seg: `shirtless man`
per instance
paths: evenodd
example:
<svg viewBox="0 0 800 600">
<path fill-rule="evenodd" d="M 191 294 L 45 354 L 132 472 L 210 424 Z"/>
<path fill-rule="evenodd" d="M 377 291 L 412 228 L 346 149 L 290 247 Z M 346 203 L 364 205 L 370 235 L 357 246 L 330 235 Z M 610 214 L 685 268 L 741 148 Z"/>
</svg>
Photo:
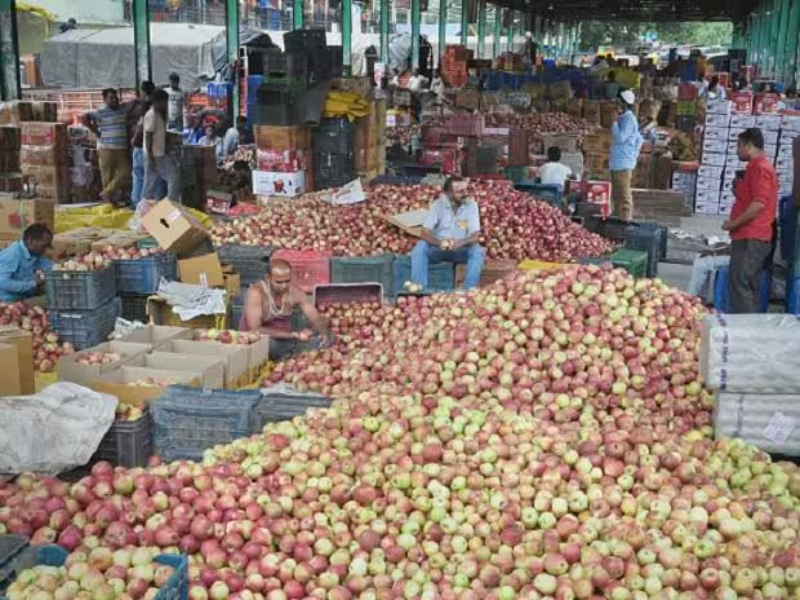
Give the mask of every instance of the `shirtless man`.
<svg viewBox="0 0 800 600">
<path fill-rule="evenodd" d="M 270 337 L 270 360 L 279 360 L 300 352 L 318 349 L 329 344 L 332 338 L 327 323 L 309 300 L 307 295 L 291 282 L 292 277 L 290 264 L 283 260 L 271 261 L 269 273 L 264 279 L 251 285 L 246 294 L 244 309 L 240 331 L 258 331 Z M 297 332 L 291 330 L 290 319 L 293 311 L 296 307 L 300 308 L 310 323 L 312 328 Z"/>
</svg>

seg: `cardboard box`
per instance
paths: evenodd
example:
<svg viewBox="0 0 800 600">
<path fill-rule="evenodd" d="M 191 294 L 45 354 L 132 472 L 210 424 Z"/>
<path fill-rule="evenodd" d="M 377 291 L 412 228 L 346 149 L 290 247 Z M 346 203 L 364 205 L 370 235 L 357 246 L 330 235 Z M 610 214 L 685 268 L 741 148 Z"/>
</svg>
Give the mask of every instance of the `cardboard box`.
<svg viewBox="0 0 800 600">
<path fill-rule="evenodd" d="M 728 132 L 728 136 L 727 140 L 730 142 L 737 142 L 739 135 L 745 131 L 745 128 L 739 127 L 731 127 Z"/>
<path fill-rule="evenodd" d="M 31 200 L 21 200 L 1 199 L 0 204 L 0 231 L 21 233 L 30 225 L 34 223 L 42 223 L 53 231 L 55 221 L 54 214 L 55 204 L 51 202 L 39 199 Z"/>
<path fill-rule="evenodd" d="M 753 112 L 753 94 L 750 92 L 734 92 L 731 96 L 732 108 L 732 113 L 739 114 L 751 115 Z"/>
<path fill-rule="evenodd" d="M 694 211 L 696 214 L 717 215 L 719 211 L 719 207 L 718 203 L 711 202 L 713 203 L 696 202 L 695 205 Z"/>
<path fill-rule="evenodd" d="M 775 162 L 775 167 L 776 171 L 781 172 L 785 172 L 789 173 L 793 172 L 794 163 L 792 158 L 778 158 Z"/>
<path fill-rule="evenodd" d="M 66 125 L 54 122 L 24 122 L 20 125 L 21 133 L 21 141 L 22 145 L 38 146 L 60 146 L 64 148 L 68 145 L 69 140 Z"/>
<path fill-rule="evenodd" d="M 704 140 L 714 140 L 723 141 L 728 139 L 729 131 L 727 127 L 706 127 L 704 134 Z"/>
<path fill-rule="evenodd" d="M 764 140 L 765 146 L 770 145 L 777 145 L 779 137 L 779 131 L 773 131 L 763 130 L 762 133 Z"/>
<path fill-rule="evenodd" d="M 102 375 L 92 383 L 92 390 L 113 395 L 121 402 L 138 406 L 157 398 L 163 394 L 165 388 L 158 386 L 131 385 L 136 383 L 151 379 L 170 385 L 177 384 L 198 387 L 202 374 L 198 372 L 176 371 L 128 366 L 124 366 L 111 372 Z"/>
<path fill-rule="evenodd" d="M 236 297 L 241 293 L 241 277 L 232 265 L 222 265 L 223 286 L 227 293 L 229 299 Z M 237 324 L 233 324 L 235 327 Z"/>
<path fill-rule="evenodd" d="M 253 189 L 253 193 L 260 196 L 276 196 L 295 197 L 305 193 L 305 171 L 299 171 L 292 173 L 261 171 L 253 171 L 252 175 Z"/>
<path fill-rule="evenodd" d="M 780 96 L 776 93 L 755 94 L 753 106 L 753 114 L 758 115 L 773 114 L 779 117 L 778 113 L 779 111 Z"/>
<path fill-rule="evenodd" d="M 715 190 L 702 189 L 698 188 L 696 193 L 695 198 L 697 204 L 719 204 L 721 193 L 719 189 Z"/>
<path fill-rule="evenodd" d="M 777 131 L 781 129 L 782 117 L 778 114 L 772 114 L 770 115 L 760 115 L 753 118 L 755 123 L 753 126 L 762 129 L 762 131 Z"/>
<path fill-rule="evenodd" d="M 151 344 L 132 343 L 117 341 L 110 341 L 60 358 L 57 365 L 58 380 L 67 381 L 89 387 L 102 375 L 117 370 L 129 361 L 138 356 L 147 353 L 151 348 Z M 116 362 L 86 365 L 77 362 L 84 355 L 91 352 L 114 353 L 120 354 L 121 360 Z"/>
<path fill-rule="evenodd" d="M 720 206 L 732 207 L 736 200 L 735 195 L 732 191 L 723 191 L 720 196 Z"/>
<path fill-rule="evenodd" d="M 706 127 L 727 127 L 730 125 L 731 117 L 726 114 L 721 114 L 707 113 L 705 123 Z"/>
<path fill-rule="evenodd" d="M 193 334 L 191 329 L 179 327 L 153 325 L 149 325 L 145 327 L 138 329 L 119 339 L 118 341 L 147 344 L 151 347 L 157 347 L 176 339 L 191 339 Z"/>
<path fill-rule="evenodd" d="M 756 126 L 756 117 L 751 115 L 743 115 L 737 114 L 731 116 L 730 123 L 730 127 L 743 128 L 751 128 Z"/>
<path fill-rule="evenodd" d="M 699 190 L 714 190 L 719 191 L 721 184 L 721 177 L 704 177 L 698 176 L 696 184 L 696 188 Z"/>
<path fill-rule="evenodd" d="M 0 371 L 0 397 L 14 396 L 18 396 L 22 395 L 22 390 L 21 375 L 19 365 L 19 354 L 15 344 L 0 343 L 0 363 L 3 367 Z"/>
<path fill-rule="evenodd" d="M 34 359 L 32 345 L 32 336 L 30 332 L 21 329 L 14 325 L 2 325 L 0 328 L 0 343 L 8 345 L 12 345 L 16 348 L 17 356 L 17 370 L 21 395 L 29 395 L 35 393 Z"/>
<path fill-rule="evenodd" d="M 800 133 L 800 112 L 795 111 L 789 114 L 784 113 L 782 117 L 781 129 L 785 132 L 789 131 L 797 133 Z"/>
<path fill-rule="evenodd" d="M 125 366 L 164 370 L 171 372 L 180 372 L 199 373 L 199 383 L 201 387 L 212 389 L 223 389 L 225 385 L 225 357 L 219 355 L 211 356 L 192 355 L 166 352 L 159 349 L 147 354 L 140 354 L 126 361 Z"/>
<path fill-rule="evenodd" d="M 793 149 L 791 144 L 785 144 L 781 143 L 778 148 L 777 157 L 780 158 L 793 158 Z"/>
<path fill-rule="evenodd" d="M 284 127 L 264 125 L 254 125 L 254 135 L 256 148 L 260 150 L 267 150 L 271 149 L 284 150 L 311 149 L 312 145 L 312 141 L 311 128 L 299 126 Z"/>
<path fill-rule="evenodd" d="M 704 139 L 703 143 L 702 148 L 704 154 L 708 152 L 715 153 L 726 153 L 728 145 L 727 139 L 723 140 L 711 139 Z"/>
<path fill-rule="evenodd" d="M 310 164 L 310 152 L 305 150 L 258 149 L 256 153 L 257 170 L 261 171 L 270 172 L 292 173 L 300 171 L 306 171 Z"/>
<path fill-rule="evenodd" d="M 710 113 L 724 115 L 730 115 L 732 111 L 733 107 L 732 102 L 725 100 L 709 100 L 706 105 L 706 109 L 707 113 Z"/>
<path fill-rule="evenodd" d="M 701 165 L 698 170 L 698 179 L 705 178 L 711 179 L 712 178 L 720 179 L 722 176 L 724 170 L 722 166 L 717 166 Z"/>
<path fill-rule="evenodd" d="M 717 166 L 724 167 L 726 163 L 727 155 L 719 153 L 704 153 L 702 159 L 702 164 L 709 166 Z"/>
<path fill-rule="evenodd" d="M 250 350 L 247 346 L 204 341 L 186 340 L 181 339 L 168 342 L 159 347 L 159 351 L 187 355 L 192 355 L 208 357 L 215 357 L 225 360 L 224 376 L 226 389 L 235 389 L 251 383 L 250 368 Z"/>
<path fill-rule="evenodd" d="M 142 219 L 142 224 L 145 229 L 158 243 L 161 248 L 169 252 L 179 254 L 193 249 L 208 239 L 209 233 L 203 225 L 183 207 L 166 199 L 159 202 L 148 211 Z"/>
<path fill-rule="evenodd" d="M 220 287 L 224 285 L 223 273 L 219 258 L 216 252 L 196 257 L 179 260 L 178 265 L 179 277 L 181 282 L 208 287 Z"/>
</svg>

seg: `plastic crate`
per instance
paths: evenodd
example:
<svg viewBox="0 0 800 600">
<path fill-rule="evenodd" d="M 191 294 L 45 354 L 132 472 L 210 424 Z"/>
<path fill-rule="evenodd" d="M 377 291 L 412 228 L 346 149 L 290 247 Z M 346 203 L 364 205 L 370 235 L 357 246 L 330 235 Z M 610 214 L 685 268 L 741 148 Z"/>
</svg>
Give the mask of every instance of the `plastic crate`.
<svg viewBox="0 0 800 600">
<path fill-rule="evenodd" d="M 321 121 L 314 134 L 314 147 L 316 153 L 325 153 L 347 155 L 352 153 L 354 142 L 354 125 L 345 118 L 329 118 Z"/>
<path fill-rule="evenodd" d="M 618 242 L 623 242 L 625 239 L 625 231 L 636 223 L 615 217 L 608 217 L 610 218 L 600 219 L 599 221 L 597 233 L 603 237 Z"/>
<path fill-rule="evenodd" d="M 527 178 L 529 167 L 527 166 L 506 166 L 503 171 L 504 175 L 514 183 L 520 183 L 524 182 Z"/>
<path fill-rule="evenodd" d="M 616 251 L 608 257 L 616 268 L 623 268 L 632 276 L 636 278 L 641 278 L 646 276 L 648 261 L 648 253 L 644 251 L 625 249 L 623 248 Z"/>
<path fill-rule="evenodd" d="M 102 269 L 94 271 L 67 271 L 53 270 L 46 273 L 45 278 L 45 288 L 47 297 L 48 309 L 72 309 L 89 310 L 97 308 L 115 296 L 116 290 L 115 266 L 112 264 Z"/>
<path fill-rule="evenodd" d="M 148 323 L 147 304 L 148 295 L 119 294 L 120 306 L 120 314 L 121 318 L 131 321 L 138 321 L 144 323 Z"/>
<path fill-rule="evenodd" d="M 326 45 L 326 33 L 324 29 L 299 29 L 284 33 L 284 48 L 286 52 L 300 52 L 314 48 L 324 48 Z"/>
<path fill-rule="evenodd" d="M 275 251 L 272 256 L 272 260 L 285 260 L 291 265 L 292 273 L 292 282 L 307 293 L 311 293 L 316 285 L 330 283 L 330 265 L 332 253 L 303 250 L 295 250 L 281 249 Z"/>
<path fill-rule="evenodd" d="M 52 330 L 57 333 L 62 342 L 71 342 L 78 351 L 97 345 L 106 341 L 115 328 L 116 320 L 120 313 L 120 301 L 114 298 L 99 307 L 91 310 L 71 310 L 61 309 L 48 311 Z"/>
<path fill-rule="evenodd" d="M 254 429 L 256 408 L 261 399 L 261 392 L 257 390 L 238 391 L 218 390 L 206 390 L 185 386 L 170 386 L 163 395 L 152 402 L 151 406 L 154 428 L 154 442 L 157 453 L 162 459 L 169 461 L 184 459 L 201 460 L 205 450 L 221 444 L 227 444 L 237 439 L 250 435 Z"/>
<path fill-rule="evenodd" d="M 267 76 L 278 74 L 284 75 L 291 78 L 299 78 L 306 79 L 308 75 L 309 56 L 305 49 L 299 52 L 295 52 L 283 53 L 276 49 L 269 49 L 261 53 L 263 74 Z"/>
<path fill-rule="evenodd" d="M 796 315 L 800 314 L 800 278 L 795 277 L 788 280 L 786 285 L 785 302 L 785 312 L 788 314 L 792 314 Z"/>
<path fill-rule="evenodd" d="M 10 534 L 0 537 L 0 592 L 3 588 L 3 582 L 9 580 L 12 565 L 15 560 L 28 546 L 29 541 L 27 537 L 20 535 Z"/>
<path fill-rule="evenodd" d="M 307 410 L 317 408 L 328 408 L 331 404 L 331 398 L 316 394 L 271 391 L 269 388 L 261 391 L 262 397 L 255 410 L 255 425 L 253 433 L 260 433 L 267 424 L 274 422 L 289 420 L 295 417 L 304 415 Z"/>
<path fill-rule="evenodd" d="M 666 227 L 654 222 L 647 222 L 637 221 L 636 224 L 640 229 L 653 231 L 656 230 L 660 232 L 658 258 L 661 260 L 665 259 L 667 255 L 669 233 L 669 229 Z"/>
<path fill-rule="evenodd" d="M 268 273 L 270 257 L 274 250 L 271 246 L 264 247 L 258 246 L 226 244 L 216 249 L 221 263 L 232 265 L 238 273 L 243 287 L 251 284 L 265 277 Z"/>
<path fill-rule="evenodd" d="M 729 280 L 729 267 L 722 267 L 716 271 L 713 278 L 714 286 L 714 308 L 719 311 L 725 313 L 730 313 Z M 771 275 L 768 270 L 764 270 L 762 274 L 760 303 L 759 310 L 762 314 L 768 312 L 771 292 Z"/>
<path fill-rule="evenodd" d="M 376 302 L 382 303 L 384 295 L 384 289 L 382 285 L 378 283 L 353 283 L 337 284 L 332 284 L 315 286 L 312 298 L 312 302 L 317 309 L 326 304 L 343 304 Z"/>
<path fill-rule="evenodd" d="M 550 184 L 541 184 L 524 182 L 515 184 L 515 189 L 529 194 L 539 200 L 544 201 L 557 208 L 563 207 L 563 190 L 561 186 Z"/>
<path fill-rule="evenodd" d="M 386 254 L 381 256 L 365 257 L 337 257 L 331 259 L 331 272 L 330 279 L 331 283 L 365 283 L 374 282 L 380 284 L 387 295 L 392 295 L 393 271 L 394 254 Z"/>
<path fill-rule="evenodd" d="M 116 284 L 118 292 L 133 294 L 151 294 L 157 292 L 161 277 L 173 281 L 177 279 L 177 262 L 175 254 L 162 253 L 137 259 L 115 261 L 116 269 Z"/>
<path fill-rule="evenodd" d="M 599 224 L 602 214 L 602 206 L 599 204 L 591 202 L 580 201 L 575 204 L 575 215 L 578 216 L 583 217 L 585 221 L 585 225 L 588 229 L 590 225 L 589 219 L 594 219 L 593 224 L 594 222 L 596 228 L 599 228 Z"/>
<path fill-rule="evenodd" d="M 449 292 L 455 290 L 455 269 L 453 263 L 441 262 L 443 263 L 430 264 L 428 277 L 429 277 L 428 291 L 439 292 Z M 411 260 L 410 256 L 396 256 L 393 264 L 394 280 L 393 290 L 395 295 L 400 294 L 404 289 L 405 282 L 411 280 Z"/>
<path fill-rule="evenodd" d="M 647 277 L 656 277 L 658 270 L 658 262 L 660 257 L 662 233 L 661 229 L 655 228 L 647 228 L 636 225 L 631 225 L 625 230 L 624 247 L 628 249 L 647 252 L 648 258 L 646 273 Z"/>
<path fill-rule="evenodd" d="M 128 468 L 141 466 L 145 466 L 152 453 L 152 425 L 149 411 L 145 405 L 143 414 L 140 418 L 133 421 L 115 421 L 102 439 L 92 459 L 107 461 L 115 465 Z"/>
<path fill-rule="evenodd" d="M 65 549 L 57 545 L 45 545 L 41 546 L 32 546 L 23 551 L 13 562 L 7 572 L 0 572 L 0 594 L 4 593 L 20 572 L 36 566 L 44 566 L 59 567 L 64 565 L 69 555 Z M 188 596 L 188 560 L 185 556 L 174 554 L 161 554 L 154 557 L 154 562 L 172 567 L 175 571 L 162 589 L 154 596 L 154 600 L 185 600 Z M 0 600 L 6 600 L 4 594 Z"/>
</svg>

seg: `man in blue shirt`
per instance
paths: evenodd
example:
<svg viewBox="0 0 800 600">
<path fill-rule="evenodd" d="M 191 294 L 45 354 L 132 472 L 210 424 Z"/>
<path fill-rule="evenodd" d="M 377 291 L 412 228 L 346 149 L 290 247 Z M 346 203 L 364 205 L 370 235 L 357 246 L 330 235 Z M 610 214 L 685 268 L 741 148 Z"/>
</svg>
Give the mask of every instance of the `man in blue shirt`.
<svg viewBox="0 0 800 600">
<path fill-rule="evenodd" d="M 9 302 L 19 301 L 43 293 L 44 272 L 52 269 L 52 262 L 43 255 L 52 246 L 53 234 L 46 226 L 36 223 L 25 229 L 22 240 L 15 242 L 0 252 L 0 301 Z"/>
<path fill-rule="evenodd" d="M 622 219 L 630 221 L 633 217 L 632 176 L 637 164 L 639 154 L 643 141 L 638 122 L 632 110 L 635 102 L 635 94 L 628 89 L 619 94 L 622 105 L 621 114 L 614 123 L 611 130 L 612 136 L 609 163 L 611 173 L 613 209 L 616 216 Z"/>
<path fill-rule="evenodd" d="M 411 256 L 413 284 L 419 285 L 424 290 L 428 285 L 428 268 L 431 263 L 448 262 L 459 264 L 466 264 L 464 287 L 470 289 L 478 286 L 485 261 L 485 249 L 479 245 L 480 231 L 480 220 L 478 204 L 467 196 L 465 182 L 457 178 L 448 178 L 444 184 L 444 194 L 432 203 L 423 225 L 421 239 L 414 247 Z"/>
<path fill-rule="evenodd" d="M 84 123 L 98 138 L 98 157 L 103 187 L 102 196 L 104 200 L 120 206 L 126 205 L 131 182 L 131 167 L 128 146 L 127 113 L 125 109 L 120 105 L 117 91 L 111 87 L 103 90 L 104 107 L 94 112 L 86 114 L 83 119 Z"/>
</svg>

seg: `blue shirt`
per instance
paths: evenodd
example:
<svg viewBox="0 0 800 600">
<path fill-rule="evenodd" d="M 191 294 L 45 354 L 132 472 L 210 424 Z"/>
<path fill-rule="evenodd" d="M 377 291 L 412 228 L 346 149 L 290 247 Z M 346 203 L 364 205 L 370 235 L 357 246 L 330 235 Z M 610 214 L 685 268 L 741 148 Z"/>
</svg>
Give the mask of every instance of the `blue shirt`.
<svg viewBox="0 0 800 600">
<path fill-rule="evenodd" d="M 128 141 L 127 136 L 127 117 L 124 107 L 120 107 L 113 109 L 106 107 L 99 109 L 92 114 L 97 126 L 99 134 L 98 143 L 98 148 L 119 149 L 126 149 Z"/>
<path fill-rule="evenodd" d="M 35 272 L 39 270 L 48 271 L 52 269 L 53 262 L 42 256 L 33 256 L 27 248 L 21 239 L 0 252 L 0 301 L 11 302 L 17 301 L 30 296 L 36 291 Z"/>
<path fill-rule="evenodd" d="M 636 118 L 631 110 L 626 110 L 616 123 L 611 126 L 612 140 L 609 161 L 609 170 L 618 171 L 635 170 L 639 154 L 643 141 Z"/>
<path fill-rule="evenodd" d="M 447 196 L 443 195 L 432 203 L 422 227 L 432 232 L 433 236 L 441 240 L 449 239 L 462 240 L 480 231 L 480 220 L 478 204 L 472 199 L 465 200 L 454 212 L 452 203 Z"/>
</svg>

